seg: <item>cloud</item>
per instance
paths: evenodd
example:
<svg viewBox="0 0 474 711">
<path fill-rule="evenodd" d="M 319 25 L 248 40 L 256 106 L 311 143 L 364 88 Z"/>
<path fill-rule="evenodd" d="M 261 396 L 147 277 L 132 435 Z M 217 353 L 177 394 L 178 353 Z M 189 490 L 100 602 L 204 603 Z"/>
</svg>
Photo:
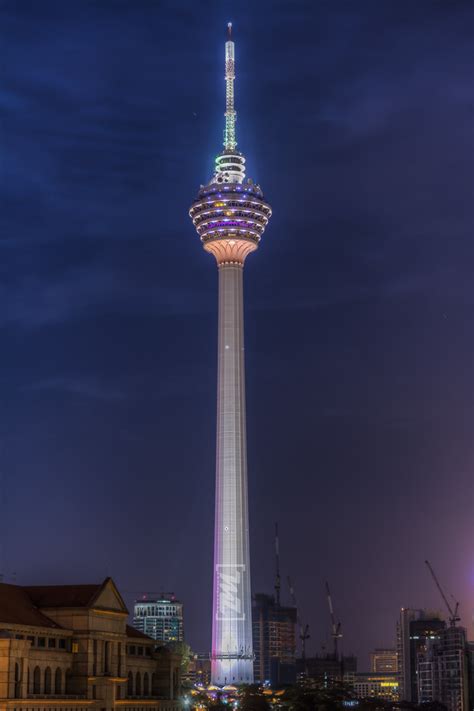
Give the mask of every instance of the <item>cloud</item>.
<svg viewBox="0 0 474 711">
<path fill-rule="evenodd" d="M 15 279 L 6 275 L 0 286 L 0 302 L 4 305 L 0 311 L 0 327 L 14 325 L 24 328 L 38 328 L 60 324 L 70 321 L 112 314 L 144 314 L 168 317 L 209 313 L 209 305 L 206 299 L 206 290 L 181 282 L 175 283 L 164 275 L 158 282 L 154 278 L 155 270 L 144 272 L 140 261 L 118 264 L 111 257 L 110 264 L 93 264 L 82 267 L 73 267 L 58 273 L 46 275 L 39 269 Z"/>
<path fill-rule="evenodd" d="M 120 390 L 114 387 L 108 386 L 101 380 L 89 377 L 84 377 L 76 376 L 72 377 L 62 376 L 57 376 L 38 381 L 22 388 L 25 390 L 40 392 L 47 391 L 56 391 L 100 400 L 113 401 L 125 399 L 126 394 Z"/>
</svg>

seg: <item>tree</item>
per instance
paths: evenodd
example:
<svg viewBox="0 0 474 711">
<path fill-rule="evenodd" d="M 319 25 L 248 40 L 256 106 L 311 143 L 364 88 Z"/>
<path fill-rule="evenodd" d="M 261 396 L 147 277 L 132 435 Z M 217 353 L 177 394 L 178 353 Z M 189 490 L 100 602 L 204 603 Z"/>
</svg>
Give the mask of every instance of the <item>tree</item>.
<svg viewBox="0 0 474 711">
<path fill-rule="evenodd" d="M 186 643 L 181 641 L 174 641 L 172 642 L 168 642 L 166 646 L 172 653 L 177 654 L 181 656 L 181 670 L 183 673 L 187 672 L 189 666 L 191 655 L 191 650 L 190 646 Z"/>
<path fill-rule="evenodd" d="M 270 706 L 261 689 L 261 688 L 256 685 L 248 685 L 243 688 L 239 696 L 239 708 L 243 711 L 270 711 Z"/>
</svg>

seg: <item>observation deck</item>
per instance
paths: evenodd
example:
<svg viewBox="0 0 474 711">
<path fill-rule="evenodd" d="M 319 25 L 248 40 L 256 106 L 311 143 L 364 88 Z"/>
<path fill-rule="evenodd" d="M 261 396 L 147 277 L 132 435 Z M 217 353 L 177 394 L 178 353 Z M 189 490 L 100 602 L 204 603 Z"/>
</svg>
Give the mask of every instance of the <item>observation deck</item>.
<svg viewBox="0 0 474 711">
<path fill-rule="evenodd" d="M 189 212 L 190 216 L 203 244 L 204 249 L 215 256 L 218 263 L 238 263 L 243 264 L 247 255 L 257 249 L 259 242 L 271 216 L 271 206 L 264 201 L 262 192 L 259 186 L 249 180 L 245 183 L 223 182 L 213 182 L 201 188 Z M 217 172 L 216 181 L 221 176 Z"/>
</svg>

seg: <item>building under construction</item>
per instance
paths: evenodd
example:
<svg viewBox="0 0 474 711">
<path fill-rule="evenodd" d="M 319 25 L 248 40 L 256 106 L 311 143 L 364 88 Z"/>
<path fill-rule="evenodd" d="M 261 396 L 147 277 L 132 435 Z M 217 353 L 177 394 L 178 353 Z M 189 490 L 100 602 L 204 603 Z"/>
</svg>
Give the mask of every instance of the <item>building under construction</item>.
<svg viewBox="0 0 474 711">
<path fill-rule="evenodd" d="M 429 643 L 439 639 L 441 633 L 447 625 L 438 613 L 416 609 L 402 608 L 397 626 L 397 645 L 399 686 L 400 700 L 414 703 L 418 703 L 418 668 L 420 663 L 425 657 Z"/>
<path fill-rule="evenodd" d="M 297 613 L 296 607 L 280 605 L 275 596 L 261 593 L 254 595 L 253 604 L 253 646 L 255 658 L 254 663 L 254 678 L 256 682 L 263 683 L 268 682 L 273 686 L 282 686 L 296 683 L 296 635 Z"/>
<path fill-rule="evenodd" d="M 470 690 L 469 686 L 470 656 L 466 636 L 466 631 L 463 627 L 450 626 L 439 633 L 438 639 L 428 641 L 425 654 L 419 662 L 417 673 L 418 685 L 418 703 L 440 702 L 450 711 L 468 711 L 471 707 L 469 702 Z"/>
<path fill-rule="evenodd" d="M 333 654 L 328 654 L 296 659 L 298 660 L 296 664 L 298 681 L 319 686 L 329 686 L 341 683 L 353 685 L 357 669 L 357 658 L 354 656 L 337 656 Z"/>
</svg>

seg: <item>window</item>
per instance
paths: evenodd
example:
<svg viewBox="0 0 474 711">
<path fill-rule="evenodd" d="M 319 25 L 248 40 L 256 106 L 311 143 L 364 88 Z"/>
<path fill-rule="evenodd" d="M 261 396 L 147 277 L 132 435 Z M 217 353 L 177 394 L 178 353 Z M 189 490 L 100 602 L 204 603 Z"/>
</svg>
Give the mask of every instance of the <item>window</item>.
<svg viewBox="0 0 474 711">
<path fill-rule="evenodd" d="M 38 647 L 40 647 L 44 648 L 46 645 L 46 639 L 43 637 L 38 637 L 37 644 Z"/>
<path fill-rule="evenodd" d="M 149 696 L 149 678 L 148 673 L 145 672 L 143 680 L 143 695 L 145 696 Z"/>
<path fill-rule="evenodd" d="M 35 637 L 33 636 L 27 636 L 27 638 L 25 638 L 31 642 L 31 646 L 34 646 L 35 642 Z"/>
<path fill-rule="evenodd" d="M 18 663 L 15 663 L 15 683 L 14 694 L 15 698 L 20 698 L 21 696 L 21 686 L 20 667 Z"/>
<path fill-rule="evenodd" d="M 64 639 L 59 639 L 58 641 L 58 645 L 59 649 L 66 649 L 66 640 Z"/>
<path fill-rule="evenodd" d="M 136 649 L 135 645 L 130 645 L 129 648 L 129 654 L 131 655 L 135 655 L 136 653 Z"/>
<path fill-rule="evenodd" d="M 60 668 L 59 667 L 56 669 L 55 676 L 55 689 L 54 693 L 57 695 L 61 695 L 62 693 L 62 673 Z"/>
<path fill-rule="evenodd" d="M 51 693 L 52 674 L 51 669 L 50 667 L 47 667 L 45 671 L 44 680 L 44 694 L 46 695 L 50 695 Z"/>
<path fill-rule="evenodd" d="M 41 674 L 40 669 L 37 665 L 34 670 L 33 677 L 33 694 L 40 694 L 41 692 Z"/>
<path fill-rule="evenodd" d="M 141 681 L 141 677 L 140 672 L 136 672 L 135 687 L 135 695 L 137 696 L 141 696 L 142 694 Z"/>
<path fill-rule="evenodd" d="M 48 648 L 56 648 L 56 638 L 48 638 Z"/>
<path fill-rule="evenodd" d="M 104 653 L 103 668 L 104 674 L 109 674 L 110 672 L 110 648 L 111 644 L 108 640 L 104 644 Z"/>
<path fill-rule="evenodd" d="M 143 655 L 143 648 L 142 646 L 138 646 L 137 649 L 137 654 L 141 656 Z"/>
<path fill-rule="evenodd" d="M 65 694 L 68 695 L 72 694 L 72 674 L 70 669 L 66 669 L 65 680 Z"/>
<path fill-rule="evenodd" d="M 128 698 L 133 696 L 133 675 L 131 671 L 128 674 L 127 694 Z"/>
</svg>

